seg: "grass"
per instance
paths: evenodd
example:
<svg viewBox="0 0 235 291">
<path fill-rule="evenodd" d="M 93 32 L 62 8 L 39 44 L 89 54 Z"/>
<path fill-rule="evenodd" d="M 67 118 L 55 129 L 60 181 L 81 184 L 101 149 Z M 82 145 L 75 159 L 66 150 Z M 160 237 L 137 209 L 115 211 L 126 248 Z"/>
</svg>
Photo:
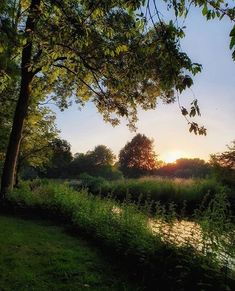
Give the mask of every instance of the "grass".
<svg viewBox="0 0 235 291">
<path fill-rule="evenodd" d="M 44 221 L 35 220 L 31 221 L 5 216 L 0 216 L 0 288 L 2 291 L 9 290 L 25 290 L 110 290 L 140 290 L 137 285 L 129 281 L 127 276 L 120 272 L 114 264 L 103 257 L 102 253 L 93 246 L 87 243 L 84 239 L 72 237 L 65 233 L 63 228 Z"/>
</svg>

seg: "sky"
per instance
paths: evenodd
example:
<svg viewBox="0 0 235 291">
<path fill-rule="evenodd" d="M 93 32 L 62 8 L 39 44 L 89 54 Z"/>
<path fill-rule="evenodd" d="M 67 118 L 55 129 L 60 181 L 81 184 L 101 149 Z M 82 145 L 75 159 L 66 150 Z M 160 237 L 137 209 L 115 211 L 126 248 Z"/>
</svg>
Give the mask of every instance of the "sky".
<svg viewBox="0 0 235 291">
<path fill-rule="evenodd" d="M 182 50 L 188 54 L 192 61 L 202 64 L 203 68 L 202 73 L 198 74 L 194 79 L 194 83 L 192 90 L 188 90 L 180 96 L 181 104 L 186 107 L 189 107 L 190 103 L 194 98 L 198 99 L 200 109 L 202 116 L 196 120 L 200 125 L 204 125 L 207 129 L 207 136 L 196 136 L 188 131 L 189 127 L 186 121 L 181 114 L 177 103 L 167 105 L 159 102 L 155 110 L 147 111 L 140 110 L 138 114 L 137 131 L 132 133 L 126 125 L 127 121 L 123 120 L 119 126 L 113 127 L 109 124 L 104 122 L 92 103 L 87 103 L 83 109 L 79 111 L 76 104 L 61 113 L 57 108 L 51 108 L 57 113 L 57 125 L 61 132 L 60 136 L 71 144 L 72 153 L 85 152 L 93 149 L 96 145 L 103 144 L 111 148 L 117 156 L 120 149 L 138 133 L 144 134 L 148 137 L 154 140 L 154 144 L 155 150 L 161 160 L 171 162 L 180 157 L 209 159 L 210 154 L 227 150 L 225 146 L 235 139 L 235 62 L 232 61 L 231 52 L 229 49 L 229 33 L 232 27 L 232 23 L 224 18 L 221 22 L 217 20 L 209 21 L 202 17 L 199 9 L 193 9 L 185 22 L 186 28 L 186 36 L 181 44 Z"/>
</svg>

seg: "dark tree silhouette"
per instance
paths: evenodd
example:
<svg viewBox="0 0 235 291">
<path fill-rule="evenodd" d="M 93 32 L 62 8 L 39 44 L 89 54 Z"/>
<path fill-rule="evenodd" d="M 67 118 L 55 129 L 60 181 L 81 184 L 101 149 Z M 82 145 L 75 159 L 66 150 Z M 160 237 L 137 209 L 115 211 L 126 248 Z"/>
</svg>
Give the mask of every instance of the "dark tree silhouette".
<svg viewBox="0 0 235 291">
<path fill-rule="evenodd" d="M 138 133 L 131 141 L 126 144 L 124 148 L 120 152 L 119 157 L 119 161 L 120 169 L 126 177 L 132 177 L 140 177 L 139 176 L 151 174 L 154 169 L 156 169 L 157 165 L 156 159 L 156 155 L 153 148 L 153 140 L 151 140 L 144 135 Z"/>
<path fill-rule="evenodd" d="M 70 165 L 69 170 L 71 177 L 78 178 L 81 173 L 86 173 L 93 176 L 98 176 L 103 177 L 107 179 L 116 179 L 121 177 L 122 175 L 113 165 L 115 160 L 115 156 L 112 151 L 112 150 L 107 147 L 103 145 L 98 145 L 93 150 L 89 151 L 85 154 L 83 153 L 79 153 L 75 154 L 74 158 Z"/>
<path fill-rule="evenodd" d="M 60 139 L 56 139 L 52 142 L 51 147 L 51 149 L 53 153 L 50 165 L 46 170 L 46 176 L 50 178 L 66 178 L 68 175 L 68 168 L 72 160 L 72 156 L 70 144 L 65 140 Z"/>
<path fill-rule="evenodd" d="M 231 146 L 227 146 L 228 150 L 224 152 L 211 155 L 210 160 L 210 162 L 213 168 L 213 172 L 217 179 L 221 180 L 224 183 L 230 186 L 231 186 L 235 187 L 235 141 L 234 139 Z"/>
<path fill-rule="evenodd" d="M 157 175 L 164 176 L 172 177 L 187 178 L 193 178 L 191 177 L 199 178 L 203 178 L 210 174 L 210 165 L 203 160 L 198 158 L 179 158 L 181 159 L 177 159 L 175 163 L 170 163 L 161 167 L 156 173 Z"/>
</svg>

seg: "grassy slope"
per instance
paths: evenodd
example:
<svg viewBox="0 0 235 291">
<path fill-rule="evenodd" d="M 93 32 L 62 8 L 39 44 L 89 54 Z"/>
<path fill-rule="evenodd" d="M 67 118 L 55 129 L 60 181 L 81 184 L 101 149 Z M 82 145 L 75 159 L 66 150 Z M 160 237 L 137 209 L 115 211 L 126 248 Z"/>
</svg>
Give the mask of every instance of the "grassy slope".
<svg viewBox="0 0 235 291">
<path fill-rule="evenodd" d="M 101 254 L 92 246 L 87 244 L 84 240 L 72 237 L 63 232 L 63 228 L 52 225 L 44 221 L 28 221 L 12 217 L 0 216 L 0 290 L 80 290 L 138 290 L 136 286 L 132 285 L 124 275 L 119 273 L 116 267 L 103 258 Z"/>
</svg>

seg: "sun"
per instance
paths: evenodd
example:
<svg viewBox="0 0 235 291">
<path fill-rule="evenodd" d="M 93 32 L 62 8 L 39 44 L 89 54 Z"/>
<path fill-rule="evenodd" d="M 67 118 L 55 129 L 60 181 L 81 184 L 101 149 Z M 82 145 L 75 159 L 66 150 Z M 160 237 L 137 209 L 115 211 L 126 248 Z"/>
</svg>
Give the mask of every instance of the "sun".
<svg viewBox="0 0 235 291">
<path fill-rule="evenodd" d="M 166 153 L 164 157 L 165 164 L 166 163 L 174 163 L 175 161 L 185 155 L 184 154 L 182 151 L 172 151 L 167 153 Z"/>
</svg>

